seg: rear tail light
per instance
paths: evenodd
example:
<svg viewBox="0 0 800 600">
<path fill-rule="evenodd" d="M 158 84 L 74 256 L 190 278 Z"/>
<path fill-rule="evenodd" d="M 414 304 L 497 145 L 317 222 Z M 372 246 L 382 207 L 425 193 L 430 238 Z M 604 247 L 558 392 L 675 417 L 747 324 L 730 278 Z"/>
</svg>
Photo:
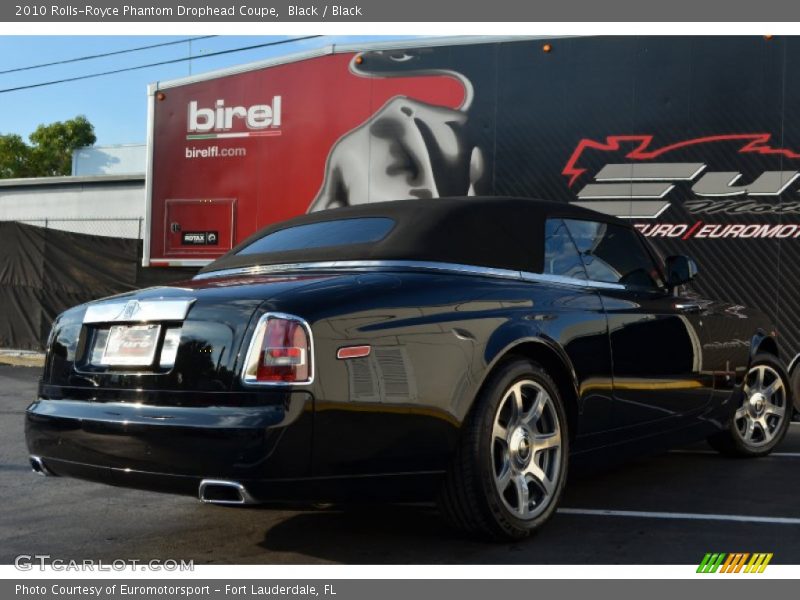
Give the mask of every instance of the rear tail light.
<svg viewBox="0 0 800 600">
<path fill-rule="evenodd" d="M 247 353 L 242 379 L 246 384 L 287 384 L 310 383 L 312 379 L 311 333 L 307 323 L 298 317 L 283 314 L 269 313 L 261 317 L 257 325 Z"/>
</svg>

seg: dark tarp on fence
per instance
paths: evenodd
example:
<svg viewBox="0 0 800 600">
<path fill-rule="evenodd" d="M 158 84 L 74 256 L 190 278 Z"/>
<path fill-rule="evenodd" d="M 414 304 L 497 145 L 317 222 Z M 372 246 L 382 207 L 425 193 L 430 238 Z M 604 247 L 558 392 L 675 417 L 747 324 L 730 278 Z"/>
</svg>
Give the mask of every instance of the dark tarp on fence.
<svg viewBox="0 0 800 600">
<path fill-rule="evenodd" d="M 0 348 L 39 350 L 43 348 L 52 322 L 59 313 L 75 305 L 106 296 L 153 285 L 165 284 L 190 277 L 197 269 L 141 268 L 141 240 L 87 235 L 54 230 L 13 222 L 0 222 Z"/>
</svg>

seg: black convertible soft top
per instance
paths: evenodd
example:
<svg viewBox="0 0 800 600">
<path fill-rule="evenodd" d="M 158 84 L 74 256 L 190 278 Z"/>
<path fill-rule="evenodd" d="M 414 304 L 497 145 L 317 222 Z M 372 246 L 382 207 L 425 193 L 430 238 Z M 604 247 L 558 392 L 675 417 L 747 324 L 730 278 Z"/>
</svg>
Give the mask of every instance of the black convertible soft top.
<svg viewBox="0 0 800 600">
<path fill-rule="evenodd" d="M 524 198 L 486 196 L 396 201 L 366 204 L 311 213 L 272 225 L 254 234 L 222 257 L 202 269 L 202 273 L 250 266 L 325 261 L 356 260 L 406 260 L 442 262 L 535 272 L 541 271 L 543 261 L 542 244 L 545 218 L 550 217 L 588 219 L 605 222 L 624 223 L 618 219 L 566 203 Z M 274 233 L 303 225 L 361 218 L 381 218 L 394 220 L 394 226 L 377 241 L 256 253 L 239 253 L 252 244 Z"/>
</svg>

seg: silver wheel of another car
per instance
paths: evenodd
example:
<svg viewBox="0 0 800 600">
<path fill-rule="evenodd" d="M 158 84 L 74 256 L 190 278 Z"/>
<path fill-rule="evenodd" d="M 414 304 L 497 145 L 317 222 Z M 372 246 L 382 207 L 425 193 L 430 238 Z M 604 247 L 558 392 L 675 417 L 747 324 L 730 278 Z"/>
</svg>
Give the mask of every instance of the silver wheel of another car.
<svg viewBox="0 0 800 600">
<path fill-rule="evenodd" d="M 783 440 L 791 420 L 792 396 L 789 379 L 782 365 L 773 354 L 760 353 L 754 359 L 742 382 L 735 409 L 726 428 L 708 438 L 710 445 L 724 454 L 742 457 L 755 457 L 767 455 Z"/>
<path fill-rule="evenodd" d="M 562 446 L 561 424 L 553 400 L 543 386 L 535 381 L 527 379 L 514 383 L 506 392 L 497 410 L 492 430 L 492 461 L 497 492 L 508 510 L 521 519 L 532 519 L 540 515 L 552 500 L 560 469 Z"/>
<path fill-rule="evenodd" d="M 759 364 L 750 369 L 745 378 L 743 386 L 744 398 L 742 405 L 736 412 L 734 416 L 735 429 L 744 443 L 755 448 L 768 445 L 782 430 L 783 422 L 786 418 L 788 409 L 788 389 L 783 380 L 780 373 L 774 368 L 766 364 Z"/>
</svg>

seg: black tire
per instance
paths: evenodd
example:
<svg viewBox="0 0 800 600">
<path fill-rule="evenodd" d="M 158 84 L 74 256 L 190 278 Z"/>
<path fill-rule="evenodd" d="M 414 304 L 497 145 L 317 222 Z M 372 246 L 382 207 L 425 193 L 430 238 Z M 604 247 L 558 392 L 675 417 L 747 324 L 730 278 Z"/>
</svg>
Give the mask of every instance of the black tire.
<svg viewBox="0 0 800 600">
<path fill-rule="evenodd" d="M 566 411 L 556 383 L 540 365 L 526 359 L 513 359 L 499 366 L 486 382 L 463 426 L 461 437 L 439 497 L 439 508 L 450 525 L 476 537 L 497 541 L 519 540 L 539 529 L 555 512 L 566 481 L 569 448 Z M 504 473 L 509 478 L 504 491 L 499 489 L 505 480 Z M 538 479 L 528 469 L 544 476 Z M 520 420 L 510 420 L 514 413 Z M 540 415 L 531 423 L 538 410 Z M 508 435 L 497 436 L 504 430 Z M 556 431 L 560 439 L 552 437 Z"/>
<path fill-rule="evenodd" d="M 792 389 L 794 405 L 793 416 L 793 421 L 800 421 L 800 368 L 795 367 L 790 375 L 790 380 L 792 384 Z"/>
<path fill-rule="evenodd" d="M 745 379 L 741 393 L 726 429 L 709 437 L 708 442 L 715 450 L 728 456 L 750 458 L 768 455 L 784 439 L 792 417 L 792 389 L 790 380 L 781 364 L 774 355 L 764 353 L 760 353 L 756 355 Z M 774 384 L 778 386 L 774 395 L 770 395 L 768 400 L 764 393 Z M 781 415 L 770 413 L 770 406 L 780 406 L 783 410 Z M 761 385 L 757 385 L 759 373 L 762 373 Z M 758 408 L 762 403 L 765 407 L 761 413 Z M 766 431 L 763 424 L 767 425 Z M 751 429 L 750 423 L 754 424 Z"/>
</svg>

